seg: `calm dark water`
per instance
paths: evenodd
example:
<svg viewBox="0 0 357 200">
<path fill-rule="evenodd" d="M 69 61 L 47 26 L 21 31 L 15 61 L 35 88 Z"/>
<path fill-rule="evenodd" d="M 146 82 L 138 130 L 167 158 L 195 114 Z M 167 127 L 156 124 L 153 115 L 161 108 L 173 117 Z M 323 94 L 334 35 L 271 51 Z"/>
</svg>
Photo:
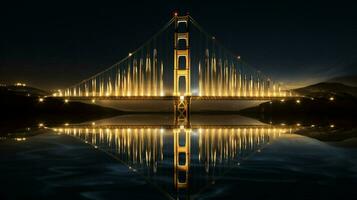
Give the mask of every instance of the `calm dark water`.
<svg viewBox="0 0 357 200">
<path fill-rule="evenodd" d="M 265 124 L 256 120 L 236 115 L 192 115 L 190 124 L 175 126 L 170 115 L 129 115 L 78 124 L 64 124 L 47 126 L 45 122 L 43 127 L 27 129 L 6 134 L 0 140 L 1 199 L 148 199 L 320 199 L 346 199 L 357 194 L 357 151 L 356 132 L 354 128 L 339 127 L 333 123 L 326 127 L 316 125 L 284 124 Z"/>
</svg>

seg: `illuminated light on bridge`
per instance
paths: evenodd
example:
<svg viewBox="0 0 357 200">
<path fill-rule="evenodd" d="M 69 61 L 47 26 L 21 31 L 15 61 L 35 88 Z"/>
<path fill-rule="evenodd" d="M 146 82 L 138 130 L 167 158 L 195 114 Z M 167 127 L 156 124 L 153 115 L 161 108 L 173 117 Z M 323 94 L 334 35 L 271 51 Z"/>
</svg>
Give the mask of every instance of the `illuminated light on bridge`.
<svg viewBox="0 0 357 200">
<path fill-rule="evenodd" d="M 289 97 L 294 96 L 291 91 L 284 89 L 282 84 L 272 81 L 272 79 L 250 66 L 236 54 L 232 54 L 219 43 L 214 36 L 208 34 L 190 15 L 182 16 L 178 16 L 176 12 L 173 18 L 157 33 L 141 47 L 134 51 L 129 53 L 128 56 L 105 70 L 62 91 L 58 91 L 54 96 L 77 97 L 90 98 L 97 97 L 106 98 L 125 97 L 129 99 L 137 97 L 164 97 L 171 96 L 178 97 L 182 95 L 195 97 L 240 98 L 258 98 L 266 99 L 270 97 Z M 171 34 L 173 29 L 174 35 Z"/>
</svg>

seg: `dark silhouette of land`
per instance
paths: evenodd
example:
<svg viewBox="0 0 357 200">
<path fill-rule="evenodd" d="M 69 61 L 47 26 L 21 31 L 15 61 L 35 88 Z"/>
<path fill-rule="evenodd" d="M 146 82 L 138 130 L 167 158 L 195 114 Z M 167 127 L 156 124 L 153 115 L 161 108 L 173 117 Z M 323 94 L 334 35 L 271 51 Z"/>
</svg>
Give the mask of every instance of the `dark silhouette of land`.
<svg viewBox="0 0 357 200">
<path fill-rule="evenodd" d="M 38 124 L 39 123 L 46 122 L 47 125 L 50 124 L 77 123 L 92 120 L 110 117 L 120 114 L 121 112 L 117 110 L 78 102 L 69 102 L 67 103 L 62 100 L 53 98 L 44 98 L 38 95 L 45 94 L 37 89 L 31 88 L 29 91 L 28 88 L 14 88 L 0 87 L 1 109 L 2 111 L 0 117 L 0 125 L 3 124 L 3 126 L 0 126 L 0 130 L 10 130 L 16 128 L 21 128 L 30 127 Z M 42 98 L 42 103 L 39 99 Z"/>
</svg>

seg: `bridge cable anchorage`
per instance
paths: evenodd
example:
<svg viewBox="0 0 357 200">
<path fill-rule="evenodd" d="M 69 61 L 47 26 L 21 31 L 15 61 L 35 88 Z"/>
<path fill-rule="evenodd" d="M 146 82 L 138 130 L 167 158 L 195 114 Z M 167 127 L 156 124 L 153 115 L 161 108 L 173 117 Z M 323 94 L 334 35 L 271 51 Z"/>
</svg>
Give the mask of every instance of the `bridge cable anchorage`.
<svg viewBox="0 0 357 200">
<path fill-rule="evenodd" d="M 293 97 L 291 91 L 284 89 L 282 83 L 275 82 L 259 70 L 249 64 L 238 55 L 230 51 L 212 35 L 207 32 L 189 15 L 181 16 L 175 15 L 169 22 L 141 46 L 124 58 L 108 68 L 66 89 L 55 94 L 56 97 L 89 98 L 95 102 L 96 98 L 111 99 L 129 99 L 159 98 L 189 96 L 195 99 L 248 99 L 263 99 Z"/>
</svg>

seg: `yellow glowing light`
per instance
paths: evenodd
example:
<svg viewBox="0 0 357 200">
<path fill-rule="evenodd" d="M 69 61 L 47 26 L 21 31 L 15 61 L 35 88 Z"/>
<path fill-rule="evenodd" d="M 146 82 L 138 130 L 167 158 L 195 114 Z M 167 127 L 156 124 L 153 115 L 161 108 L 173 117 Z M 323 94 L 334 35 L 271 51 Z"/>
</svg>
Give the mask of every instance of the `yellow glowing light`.
<svg viewBox="0 0 357 200">
<path fill-rule="evenodd" d="M 53 93 L 53 96 L 56 97 L 57 95 L 57 93 Z"/>
<path fill-rule="evenodd" d="M 132 56 L 132 53 L 129 53 L 129 57 Z"/>
<path fill-rule="evenodd" d="M 284 102 L 285 102 L 285 99 L 282 99 L 279 101 Z"/>
<path fill-rule="evenodd" d="M 316 126 L 314 125 L 313 123 L 311 126 L 312 128 Z"/>
<path fill-rule="evenodd" d="M 285 123 L 281 123 L 282 127 L 283 126 L 287 125 Z"/>
<path fill-rule="evenodd" d="M 299 123 L 296 124 L 297 126 L 301 126 L 301 124 Z"/>
<path fill-rule="evenodd" d="M 69 124 L 67 123 L 64 124 L 65 126 L 69 126 Z"/>
<path fill-rule="evenodd" d="M 43 102 L 45 100 L 43 98 L 39 98 L 39 102 Z"/>
<path fill-rule="evenodd" d="M 183 101 L 184 100 L 184 96 L 180 96 L 180 101 Z"/>
<path fill-rule="evenodd" d="M 92 99 L 91 102 L 94 103 L 97 101 L 94 99 Z"/>
<path fill-rule="evenodd" d="M 39 127 L 43 127 L 45 125 L 43 123 L 39 123 L 38 125 Z"/>
<path fill-rule="evenodd" d="M 335 127 L 332 123 L 330 126 L 330 128 L 334 128 Z"/>
<path fill-rule="evenodd" d="M 296 103 L 299 104 L 302 102 L 298 99 L 297 101 L 296 99 Z"/>
<path fill-rule="evenodd" d="M 17 141 L 25 141 L 27 139 L 25 138 L 14 138 L 16 142 Z"/>
<path fill-rule="evenodd" d="M 67 103 L 70 101 L 67 99 L 65 99 L 64 102 Z"/>
<path fill-rule="evenodd" d="M 330 101 L 334 101 L 334 97 L 330 97 L 329 99 Z"/>
<path fill-rule="evenodd" d="M 95 124 L 95 122 L 92 122 L 93 127 Z"/>
</svg>

